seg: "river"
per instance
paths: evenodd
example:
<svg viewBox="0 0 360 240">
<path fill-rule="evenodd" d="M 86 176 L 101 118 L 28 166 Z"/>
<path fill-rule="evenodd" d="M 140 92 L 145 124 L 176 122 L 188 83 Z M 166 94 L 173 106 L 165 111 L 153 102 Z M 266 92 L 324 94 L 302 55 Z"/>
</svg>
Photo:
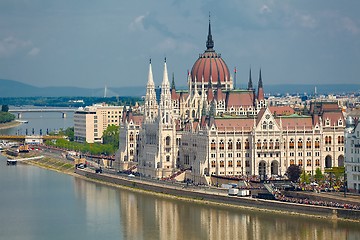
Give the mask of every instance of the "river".
<svg viewBox="0 0 360 240">
<path fill-rule="evenodd" d="M 116 188 L 92 182 L 79 178 L 24 164 L 19 164 L 15 166 L 7 166 L 5 158 L 0 155 L 0 239 L 38 239 L 84 239 L 88 240 L 97 239 L 188 239 L 285 239 L 360 239 L 360 224 L 347 222 L 335 222 L 310 218 L 273 214 L 206 205 L 165 198 Z M 25 129 L 56 129 L 70 127 L 73 123 L 72 115 L 66 119 L 62 119 L 60 113 L 25 113 L 22 118 L 30 122 L 13 129 L 6 130 L 8 133 L 25 131 Z"/>
<path fill-rule="evenodd" d="M 116 188 L 92 182 L 79 178 L 55 172 L 24 164 L 19 164 L 15 166 L 6 166 L 5 158 L 0 155 L 0 239 L 136 239 L 265 239 L 360 239 L 360 224 L 345 222 L 337 222 L 308 218 L 256 212 L 207 205 L 164 198 L 151 195 Z"/>
</svg>

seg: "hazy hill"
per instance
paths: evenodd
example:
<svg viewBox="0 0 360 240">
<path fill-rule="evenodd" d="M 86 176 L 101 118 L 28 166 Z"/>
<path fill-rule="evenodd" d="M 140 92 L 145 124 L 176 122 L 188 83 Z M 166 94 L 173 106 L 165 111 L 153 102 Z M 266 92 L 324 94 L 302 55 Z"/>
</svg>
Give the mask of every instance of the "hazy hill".
<svg viewBox="0 0 360 240">
<path fill-rule="evenodd" d="M 97 89 L 82 88 L 76 87 L 37 87 L 12 80 L 8 80 L 0 79 L 0 97 L 55 97 L 66 96 L 103 97 L 104 95 L 104 89 L 97 88 Z M 360 93 L 360 84 L 339 84 L 317 85 L 304 84 L 304 85 L 299 84 L 265 85 L 264 86 L 265 93 L 277 94 L 275 93 L 283 94 L 288 93 L 292 94 L 297 93 L 301 94 L 304 93 L 313 94 L 316 85 L 318 95 L 319 94 L 325 94 L 330 93 L 334 94 L 343 93 Z M 116 96 L 144 96 L 146 91 L 145 86 L 139 87 L 126 87 L 108 88 L 107 93 L 107 97 Z M 179 87 L 183 89 L 187 87 Z M 239 87 L 245 87 L 244 85 Z"/>
</svg>

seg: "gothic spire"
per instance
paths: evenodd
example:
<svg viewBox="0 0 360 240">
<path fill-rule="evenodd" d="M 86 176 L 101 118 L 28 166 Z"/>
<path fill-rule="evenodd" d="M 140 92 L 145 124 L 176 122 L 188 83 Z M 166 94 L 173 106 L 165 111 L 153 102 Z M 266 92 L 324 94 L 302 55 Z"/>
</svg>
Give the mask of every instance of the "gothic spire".
<svg viewBox="0 0 360 240">
<path fill-rule="evenodd" d="M 213 38 L 212 40 L 211 28 L 210 13 L 209 14 L 209 26 L 207 40 L 206 44 L 207 50 L 208 51 L 213 51 L 214 43 Z"/>
<path fill-rule="evenodd" d="M 260 70 L 259 77 L 258 88 L 263 88 L 262 78 L 261 71 L 261 67 Z"/>
<path fill-rule="evenodd" d="M 172 73 L 172 82 L 171 89 L 175 90 L 175 86 L 174 73 Z"/>
<path fill-rule="evenodd" d="M 249 73 L 248 89 L 248 90 L 252 90 L 253 88 L 252 80 L 251 71 L 251 67 Z"/>
<path fill-rule="evenodd" d="M 151 59 L 150 57 L 149 65 L 148 80 L 147 86 L 150 87 L 151 87 L 155 86 L 153 78 L 152 67 L 151 63 Z"/>
</svg>

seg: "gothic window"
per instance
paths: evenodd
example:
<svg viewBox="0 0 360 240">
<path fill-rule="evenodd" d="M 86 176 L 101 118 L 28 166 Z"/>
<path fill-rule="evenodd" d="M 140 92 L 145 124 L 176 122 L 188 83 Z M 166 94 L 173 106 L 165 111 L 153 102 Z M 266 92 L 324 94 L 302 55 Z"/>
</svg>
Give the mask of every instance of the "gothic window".
<svg viewBox="0 0 360 240">
<path fill-rule="evenodd" d="M 248 160 L 245 161 L 245 166 L 248 167 L 250 167 L 250 161 Z"/>
<path fill-rule="evenodd" d="M 294 149 L 294 139 L 290 139 L 289 143 L 289 147 L 290 149 Z"/>
<path fill-rule="evenodd" d="M 267 124 L 264 120 L 262 128 L 265 129 L 267 129 Z"/>
<path fill-rule="evenodd" d="M 165 144 L 166 146 L 170 146 L 170 139 L 171 141 L 170 136 L 167 136 L 165 140 Z"/>
<path fill-rule="evenodd" d="M 303 161 L 300 159 L 298 163 L 299 166 L 303 166 Z"/>
<path fill-rule="evenodd" d="M 332 141 L 331 136 L 325 136 L 325 144 L 331 144 Z"/>
<path fill-rule="evenodd" d="M 224 161 L 222 159 L 220 162 L 220 167 L 224 167 Z"/>
<path fill-rule="evenodd" d="M 211 161 L 211 167 L 214 168 L 216 167 L 216 161 Z"/>
<path fill-rule="evenodd" d="M 239 150 L 241 149 L 241 143 L 239 138 L 236 143 L 236 149 Z"/>
<path fill-rule="evenodd" d="M 134 137 L 133 132 L 130 132 L 129 141 L 132 142 L 134 141 Z"/>
<path fill-rule="evenodd" d="M 241 161 L 239 160 L 237 160 L 237 167 L 241 167 Z"/>
<path fill-rule="evenodd" d="M 273 149 L 274 145 L 274 143 L 272 139 L 270 139 L 269 144 L 269 149 Z"/>
<path fill-rule="evenodd" d="M 312 139 L 308 138 L 306 143 L 306 147 L 307 149 L 311 148 L 311 144 L 312 146 L 311 141 L 311 140 Z"/>
<path fill-rule="evenodd" d="M 229 161 L 228 162 L 228 167 L 233 167 L 233 161 L 231 160 Z"/>
<path fill-rule="evenodd" d="M 246 139 L 245 142 L 245 149 L 250 149 L 250 144 L 248 139 Z"/>
<path fill-rule="evenodd" d="M 228 150 L 232 150 L 233 148 L 233 144 L 231 138 L 228 142 Z"/>
<path fill-rule="evenodd" d="M 309 158 L 307 161 L 307 166 L 311 166 L 311 160 Z"/>
<path fill-rule="evenodd" d="M 130 156 L 133 156 L 134 152 L 133 150 L 130 150 Z"/>
<path fill-rule="evenodd" d="M 257 143 L 257 149 L 260 150 L 261 148 L 261 140 L 259 139 Z"/>
<path fill-rule="evenodd" d="M 338 144 L 343 144 L 344 142 L 344 136 L 338 136 Z"/>
<path fill-rule="evenodd" d="M 315 143 L 315 148 L 318 148 L 316 149 L 320 148 L 320 142 L 319 138 L 316 138 Z"/>
<path fill-rule="evenodd" d="M 290 159 L 290 165 L 294 165 L 295 163 L 296 162 L 292 159 L 291 161 Z"/>
<path fill-rule="evenodd" d="M 318 159 L 315 160 L 315 165 L 318 166 L 320 166 L 320 160 Z"/>
<path fill-rule="evenodd" d="M 263 142 L 263 149 L 267 149 L 267 143 L 266 138 Z"/>
<path fill-rule="evenodd" d="M 280 143 L 278 139 L 276 139 L 275 144 L 275 149 L 280 149 Z"/>
<path fill-rule="evenodd" d="M 273 124 L 271 120 L 269 123 L 269 127 L 267 128 L 272 129 L 273 129 Z"/>
<path fill-rule="evenodd" d="M 303 148 L 303 143 L 302 139 L 299 139 L 298 142 L 298 148 L 301 149 Z"/>
<path fill-rule="evenodd" d="M 214 138 L 211 142 L 211 150 L 216 150 L 216 144 Z"/>
<path fill-rule="evenodd" d="M 223 140 L 220 140 L 219 144 L 219 148 L 220 150 L 224 150 L 224 144 Z"/>
</svg>

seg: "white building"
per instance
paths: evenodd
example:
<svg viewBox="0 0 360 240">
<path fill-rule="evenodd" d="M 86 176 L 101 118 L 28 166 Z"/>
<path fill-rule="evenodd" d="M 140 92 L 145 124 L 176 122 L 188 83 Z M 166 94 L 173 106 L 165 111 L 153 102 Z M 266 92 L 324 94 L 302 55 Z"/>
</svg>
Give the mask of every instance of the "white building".
<svg viewBox="0 0 360 240">
<path fill-rule="evenodd" d="M 84 108 L 79 108 L 74 114 L 74 137 L 75 141 L 92 143 L 97 142 L 102 142 L 102 135 L 104 130 L 110 125 L 114 125 L 119 126 L 122 117 L 123 107 L 121 106 L 109 106 L 105 104 L 96 104 L 92 106 L 88 106 Z"/>
<path fill-rule="evenodd" d="M 345 139 L 345 169 L 347 176 L 347 186 L 349 191 L 356 192 L 360 192 L 360 125 L 358 119 L 348 116 L 346 120 Z"/>
</svg>

